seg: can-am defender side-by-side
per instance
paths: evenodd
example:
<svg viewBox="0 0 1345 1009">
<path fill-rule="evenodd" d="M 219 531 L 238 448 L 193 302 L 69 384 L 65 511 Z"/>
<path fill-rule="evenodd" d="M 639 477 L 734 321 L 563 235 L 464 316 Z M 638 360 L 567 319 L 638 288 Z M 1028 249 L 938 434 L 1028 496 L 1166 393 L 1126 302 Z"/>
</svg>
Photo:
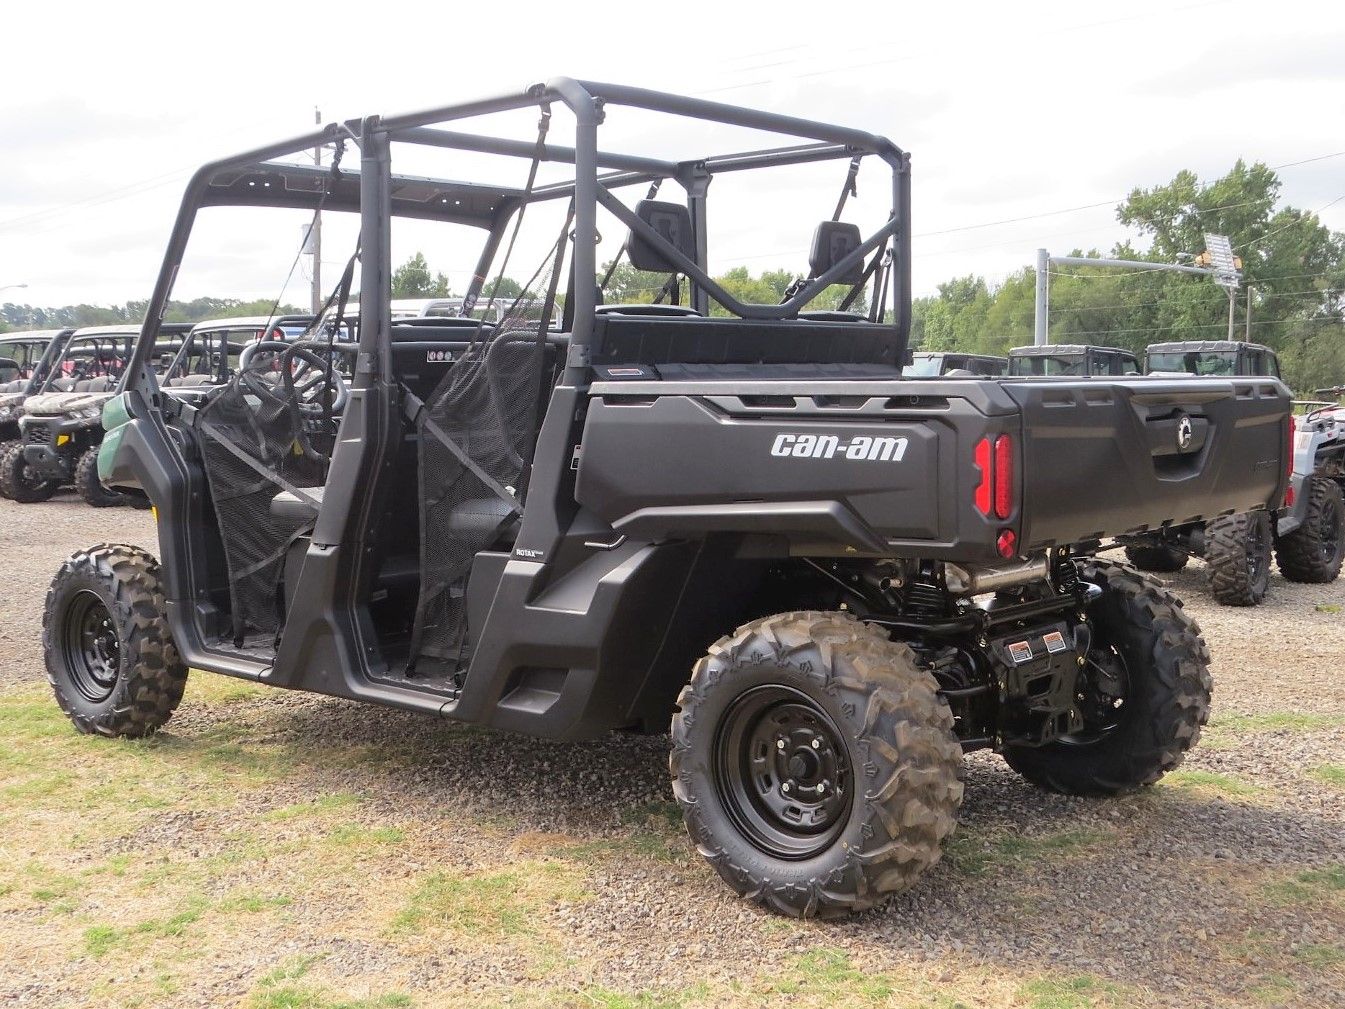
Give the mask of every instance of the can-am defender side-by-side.
<svg viewBox="0 0 1345 1009">
<path fill-rule="evenodd" d="M 1279 513 L 1276 531 L 1276 557 L 1282 574 L 1292 581 L 1321 584 L 1334 581 L 1340 574 L 1345 556 L 1345 407 L 1340 401 L 1345 395 L 1345 386 L 1315 390 L 1321 400 L 1300 404 L 1307 411 L 1296 419 L 1293 471 L 1285 508 Z"/>
<path fill-rule="evenodd" d="M 1008 365 L 1007 358 L 998 356 L 957 352 L 932 351 L 914 353 L 910 364 L 904 367 L 902 373 L 904 377 L 919 378 L 949 376 L 998 376 L 1006 374 Z"/>
<path fill-rule="evenodd" d="M 52 363 L 40 386 L 24 401 L 24 415 L 18 420 L 20 440 L 0 456 L 0 493 L 20 503 L 46 502 L 60 487 L 73 485 L 86 502 L 98 508 L 126 504 L 127 496 L 104 488 L 98 480 L 96 456 L 103 432 L 101 420 L 102 407 L 112 396 L 129 359 L 140 328 L 127 325 L 84 327 L 75 331 Z M 164 323 L 160 330 L 161 349 L 176 350 L 189 325 Z"/>
<path fill-rule="evenodd" d="M 1260 604 L 1268 592 L 1278 529 L 1285 520 L 1270 513 L 1254 511 L 1164 527 L 1124 538 L 1126 558 L 1142 570 L 1168 574 L 1182 570 L 1192 556 L 1205 560 L 1207 583 L 1212 597 L 1223 605 L 1247 606 Z M 1177 341 L 1149 345 L 1144 354 L 1145 374 L 1155 377 L 1181 375 L 1220 378 L 1280 378 L 1279 358 L 1266 346 L 1237 341 Z M 1294 489 L 1292 482 L 1285 503 L 1293 499 Z"/>
<path fill-rule="evenodd" d="M 0 336 L 0 382 L 0 459 L 21 437 L 19 422 L 25 401 L 41 387 L 48 372 L 74 330 L 68 329 L 15 332 Z M 0 487 L 0 497 L 4 488 Z"/>
<path fill-rule="evenodd" d="M 1122 348 L 1094 345 L 1030 345 L 1011 348 L 1008 354 L 1008 375 L 1018 377 L 1044 376 L 1051 377 L 1123 377 L 1141 374 L 1140 361 L 1133 352 Z"/>
<path fill-rule="evenodd" d="M 134 546 L 100 545 L 73 555 L 55 576 L 46 605 L 43 647 L 57 700 L 81 731 L 136 737 L 162 726 L 180 701 L 188 667 L 548 737 L 574 739 L 625 729 L 671 733 L 671 784 L 697 848 L 740 895 L 790 915 L 829 916 L 874 906 L 937 861 L 962 803 L 962 752 L 991 747 L 1033 783 L 1070 794 L 1114 794 L 1155 782 L 1196 742 L 1210 705 L 1209 651 L 1175 596 L 1127 566 L 1076 554 L 1105 536 L 1279 502 L 1287 479 L 1288 391 L 1276 381 L 901 379 L 910 320 L 910 161 L 887 139 L 843 127 L 636 88 L 559 79 L 521 91 L 413 115 L 364 118 L 203 167 L 189 184 L 122 393 L 107 405 L 99 471 L 110 486 L 141 488 L 158 509 L 159 559 Z M 360 214 L 358 355 L 350 382 L 342 380 L 323 337 L 278 346 L 270 364 L 246 368 L 190 412 L 160 390 L 147 361 L 194 220 L 202 207 L 238 204 Z M 708 273 L 716 186 L 769 187 L 772 171 L 831 162 L 844 185 L 882 196 L 866 234 L 827 193 L 792 253 L 805 267 L 781 304 L 743 304 Z M 462 317 L 397 324 L 390 318 L 390 222 L 404 216 L 479 231 L 482 251 Z M 621 253 L 635 269 L 663 274 L 670 304 L 604 306 L 596 266 L 598 233 L 629 235 Z M 658 137 L 750 135 L 746 151 L 672 160 L 598 145 L 606 121 Z M 486 278 L 505 276 L 516 228 L 542 220 L 546 234 L 530 242 L 536 269 L 496 325 L 469 317 Z M 471 119 L 526 110 L 541 114 L 537 134 L 512 139 L 473 131 Z M 395 175 L 391 156 L 410 145 L 449 162 L 442 177 Z M 457 181 L 461 155 L 514 167 L 508 184 Z M 358 149 L 359 172 L 297 163 L 318 145 Z M 848 292 L 826 312 L 808 308 L 832 284 Z M 556 119 L 574 130 L 570 144 L 555 143 Z"/>
</svg>

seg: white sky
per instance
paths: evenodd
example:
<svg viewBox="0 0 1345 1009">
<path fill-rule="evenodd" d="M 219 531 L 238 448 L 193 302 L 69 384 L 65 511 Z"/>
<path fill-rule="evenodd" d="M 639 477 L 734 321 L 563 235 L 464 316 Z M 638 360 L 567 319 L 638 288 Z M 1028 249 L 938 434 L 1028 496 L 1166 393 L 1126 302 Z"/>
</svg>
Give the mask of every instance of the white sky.
<svg viewBox="0 0 1345 1009">
<path fill-rule="evenodd" d="M 950 276 L 978 272 L 995 281 L 1031 262 L 1035 248 L 1107 247 L 1124 235 L 1112 207 L 1131 187 L 1160 184 L 1185 167 L 1208 179 L 1224 173 L 1238 156 L 1275 165 L 1320 158 L 1282 171 L 1283 198 L 1345 231 L 1345 155 L 1345 126 L 1345 5 L 1336 0 L 1138 0 L 1122 6 L 1070 2 L 810 5 L 506 3 L 497 5 L 234 2 L 223 6 L 128 2 L 117 4 L 10 4 L 3 15 L 0 105 L 0 302 L 105 304 L 149 296 L 185 179 L 203 161 L 306 131 L 318 105 L 326 120 L 409 111 L 510 90 L 560 74 L 669 90 L 854 126 L 887 135 L 913 155 L 915 290 L 926 294 Z M 804 268 L 811 227 L 830 213 L 845 167 L 836 165 L 719 182 L 711 190 L 711 268 Z M 292 261 L 304 214 L 204 211 L 174 296 L 274 297 Z M 602 135 L 645 153 L 681 156 L 759 145 L 759 138 L 721 139 L 621 114 Z M 398 259 L 419 248 L 462 291 L 476 255 L 458 236 L 436 239 L 420 225 L 394 235 Z M 876 163 L 860 178 L 859 222 L 873 224 L 886 203 Z M 350 252 L 351 229 L 330 223 L 324 259 L 330 283 Z M 510 273 L 524 280 L 539 258 L 537 248 L 522 248 Z M 286 300 L 306 303 L 304 277 L 297 271 Z M 521 185 L 527 164 L 509 161 L 503 180 Z M 465 167 L 441 159 L 432 173 L 461 177 Z M 564 143 L 570 125 L 558 114 L 553 138 Z M 609 222 L 604 258 L 621 239 Z M 358 45 L 378 45 L 365 69 Z"/>
</svg>

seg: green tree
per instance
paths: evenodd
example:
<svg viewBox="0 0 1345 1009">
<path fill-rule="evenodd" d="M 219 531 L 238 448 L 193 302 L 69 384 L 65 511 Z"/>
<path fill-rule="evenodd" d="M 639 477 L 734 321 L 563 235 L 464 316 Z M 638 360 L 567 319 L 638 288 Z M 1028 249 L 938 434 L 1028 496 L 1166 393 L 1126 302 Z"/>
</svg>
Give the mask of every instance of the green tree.
<svg viewBox="0 0 1345 1009">
<path fill-rule="evenodd" d="M 427 262 L 422 252 L 417 252 L 394 271 L 392 278 L 392 296 L 400 298 L 422 298 L 451 297 L 448 277 L 442 271 L 432 276 Z"/>
</svg>

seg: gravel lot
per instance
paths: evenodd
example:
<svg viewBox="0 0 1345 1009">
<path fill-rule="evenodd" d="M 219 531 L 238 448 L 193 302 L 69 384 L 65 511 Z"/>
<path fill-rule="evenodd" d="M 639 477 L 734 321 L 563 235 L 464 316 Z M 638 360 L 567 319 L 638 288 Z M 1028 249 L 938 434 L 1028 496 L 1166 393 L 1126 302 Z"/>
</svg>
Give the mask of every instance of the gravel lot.
<svg viewBox="0 0 1345 1009">
<path fill-rule="evenodd" d="M 156 546 L 149 513 L 90 509 L 66 494 L 42 506 L 0 501 L 0 796 L 0 1004 L 353 1007 L 460 1005 L 689 1006 L 711 1005 L 1078 1006 L 1345 1006 L 1345 584 L 1300 587 L 1275 576 L 1267 604 L 1249 611 L 1217 607 L 1203 593 L 1198 563 L 1171 579 L 1212 646 L 1216 687 L 1214 724 L 1182 769 L 1153 790 L 1107 802 L 1065 798 L 1034 791 L 991 754 L 970 756 L 962 825 L 946 859 L 914 890 L 881 909 L 840 924 L 797 924 L 739 904 L 687 846 L 667 788 L 665 740 L 622 737 L 565 745 L 489 733 L 403 713 L 194 676 L 186 701 L 161 738 L 150 745 L 78 738 L 48 713 L 38 638 L 42 599 L 53 570 L 71 549 L 106 539 Z"/>
</svg>

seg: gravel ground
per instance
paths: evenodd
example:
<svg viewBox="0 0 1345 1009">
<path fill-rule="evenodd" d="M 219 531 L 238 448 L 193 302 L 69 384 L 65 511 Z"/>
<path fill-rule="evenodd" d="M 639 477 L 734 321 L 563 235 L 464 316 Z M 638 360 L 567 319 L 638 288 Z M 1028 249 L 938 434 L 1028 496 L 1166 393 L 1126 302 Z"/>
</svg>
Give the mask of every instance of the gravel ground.
<svg viewBox="0 0 1345 1009">
<path fill-rule="evenodd" d="M 249 817 L 327 796 L 359 795 L 357 820 L 368 829 L 394 823 L 405 837 L 393 856 L 370 856 L 347 872 L 297 886 L 285 911 L 193 953 L 148 1003 L 328 1006 L 328 1002 L 265 1002 L 266 972 L 294 957 L 322 956 L 316 976 L 346 992 L 405 991 L 413 1004 L 729 1005 L 797 1003 L 827 1005 L 827 990 L 848 1004 L 1079 1007 L 1093 1005 L 1345 1005 L 1345 785 L 1321 768 L 1345 765 L 1345 584 L 1300 587 L 1275 576 L 1266 605 L 1244 610 L 1217 607 L 1203 591 L 1201 564 L 1170 579 L 1202 627 L 1214 654 L 1215 720 L 1204 741 L 1169 782 L 1138 795 L 1103 802 L 1048 795 L 1029 787 L 992 754 L 971 755 L 961 827 L 947 858 L 914 889 L 881 909 L 838 924 L 784 922 L 740 904 L 701 863 L 672 824 L 665 740 L 616 736 L 590 743 L 559 744 L 453 727 L 426 717 L 287 692 L 252 692 L 226 703 L 185 703 L 165 734 L 185 749 L 222 738 L 256 752 L 307 753 L 294 770 L 249 793 Z M 43 675 L 38 636 L 42 596 L 59 560 L 76 547 L 106 539 L 155 545 L 151 516 L 127 510 L 95 511 L 65 495 L 41 506 L 0 501 L 0 554 L 7 562 L 0 597 L 0 694 L 29 690 Z M 529 868 L 559 852 L 576 875 L 577 891 L 553 884 L 536 905 L 537 928 L 554 939 L 550 954 L 517 937 L 488 942 L 461 928 L 396 942 L 368 924 L 430 873 L 503 872 L 522 892 L 535 884 Z M 88 917 L 71 924 L 18 905 L 0 904 L 0 945 L 17 951 L 0 959 L 0 1001 L 18 1005 L 132 1004 L 140 982 L 132 968 L 105 968 L 75 947 Z M 242 815 L 239 808 L 213 808 L 188 789 L 107 849 L 170 860 L 225 852 Z M 301 871 L 278 854 L 238 868 L 230 885 Z M 847 967 L 815 972 L 796 991 L 779 980 L 815 954 Z M 591 992 L 654 992 L 661 1001 L 605 1001 Z M 275 821 L 275 844 L 302 841 L 303 827 Z M 329 760 L 340 753 L 370 754 L 373 759 Z M 40 858 L 11 844 L 7 857 Z M 879 990 L 863 980 L 880 977 L 895 987 Z"/>
</svg>

